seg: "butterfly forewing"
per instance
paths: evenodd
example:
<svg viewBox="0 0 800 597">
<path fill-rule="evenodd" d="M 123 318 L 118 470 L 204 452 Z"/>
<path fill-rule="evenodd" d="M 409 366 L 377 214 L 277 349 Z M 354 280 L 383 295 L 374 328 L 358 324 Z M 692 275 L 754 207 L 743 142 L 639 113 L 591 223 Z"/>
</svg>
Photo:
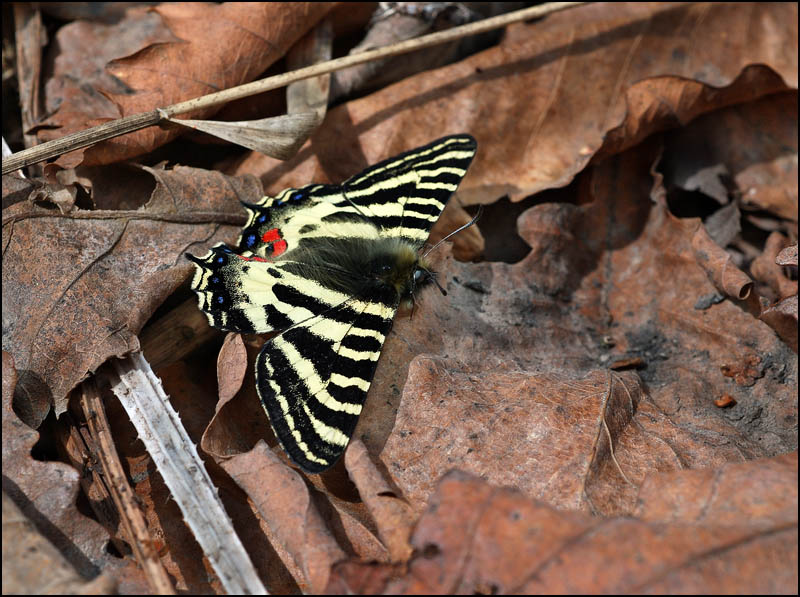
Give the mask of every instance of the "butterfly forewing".
<svg viewBox="0 0 800 597">
<path fill-rule="evenodd" d="M 467 135 L 457 135 L 444 138 L 417 149 L 406 152 L 377 164 L 349 179 L 341 185 L 346 198 L 373 214 L 373 222 L 388 236 L 404 238 L 419 248 L 426 242 L 431 229 L 441 214 L 447 201 L 458 186 L 475 154 L 476 144 L 474 139 Z"/>
<path fill-rule="evenodd" d="M 475 140 L 468 135 L 454 135 L 385 160 L 338 185 L 314 184 L 281 192 L 277 197 L 265 197 L 255 204 L 245 204 L 249 218 L 240 236 L 238 253 L 220 244 L 202 258 L 190 257 L 197 267 L 192 286 L 211 325 L 222 329 L 244 332 L 280 331 L 279 335 L 266 342 L 256 361 L 256 378 L 259 395 L 278 439 L 293 461 L 308 472 L 319 472 L 332 466 L 344 451 L 352 435 L 376 369 L 381 350 L 401 298 L 397 282 L 382 282 L 376 273 L 392 267 L 393 251 L 399 264 L 411 254 L 412 270 L 398 265 L 396 269 L 412 277 L 416 252 L 423 246 L 451 194 L 455 191 L 476 152 Z"/>
</svg>

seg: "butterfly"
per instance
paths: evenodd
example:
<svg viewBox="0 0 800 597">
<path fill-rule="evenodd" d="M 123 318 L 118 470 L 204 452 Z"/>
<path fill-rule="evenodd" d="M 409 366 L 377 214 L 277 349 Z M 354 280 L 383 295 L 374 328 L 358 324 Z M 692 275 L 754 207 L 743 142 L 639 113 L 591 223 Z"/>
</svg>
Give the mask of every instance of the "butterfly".
<svg viewBox="0 0 800 597">
<path fill-rule="evenodd" d="M 284 190 L 275 197 L 266 196 L 254 204 L 244 203 L 248 217 L 235 250 L 223 244 L 215 245 L 204 257 L 187 256 L 197 267 L 192 283 L 200 307 L 214 328 L 243 333 L 280 332 L 265 343 L 256 360 L 256 388 L 276 436 L 293 462 L 307 472 L 318 473 L 332 466 L 342 455 L 354 431 L 395 314 L 402 303 L 412 304 L 419 290 L 437 281 L 428 261 L 419 254 L 447 202 L 460 183 L 478 148 L 472 136 L 462 134 L 444 137 L 376 164 L 338 185 L 316 184 Z"/>
</svg>

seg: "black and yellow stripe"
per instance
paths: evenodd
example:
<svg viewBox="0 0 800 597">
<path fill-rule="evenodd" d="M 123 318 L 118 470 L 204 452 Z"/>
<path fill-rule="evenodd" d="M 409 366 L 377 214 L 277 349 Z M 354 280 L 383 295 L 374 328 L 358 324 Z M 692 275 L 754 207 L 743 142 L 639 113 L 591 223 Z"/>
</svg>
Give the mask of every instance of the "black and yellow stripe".
<svg viewBox="0 0 800 597">
<path fill-rule="evenodd" d="M 211 325 L 222 329 L 246 332 L 282 331 L 265 344 L 257 359 L 256 376 L 258 393 L 279 441 L 294 462 L 308 472 L 319 472 L 332 466 L 345 449 L 353 433 L 399 303 L 413 293 L 430 274 L 417 256 L 445 205 L 463 177 L 476 151 L 475 141 L 469 135 L 455 135 L 383 161 L 339 185 L 309 185 L 300 189 L 287 189 L 275 197 L 267 197 L 247 207 L 248 221 L 240 235 L 238 252 L 218 244 L 203 258 L 190 257 L 198 267 L 192 285 Z"/>
</svg>

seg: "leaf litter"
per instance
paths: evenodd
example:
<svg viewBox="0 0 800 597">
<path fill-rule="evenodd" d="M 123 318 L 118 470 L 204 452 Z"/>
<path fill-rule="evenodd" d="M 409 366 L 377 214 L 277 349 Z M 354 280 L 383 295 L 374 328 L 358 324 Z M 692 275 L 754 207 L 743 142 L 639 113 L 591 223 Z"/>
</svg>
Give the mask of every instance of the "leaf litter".
<svg viewBox="0 0 800 597">
<path fill-rule="evenodd" d="M 191 435 L 199 442 L 224 503 L 270 591 L 435 593 L 470 592 L 788 592 L 796 587 L 797 522 L 796 53 L 796 5 L 585 5 L 536 22 L 508 27 L 499 45 L 334 107 L 295 159 L 285 163 L 254 154 L 219 165 L 232 175 L 257 175 L 269 193 L 311 182 L 338 182 L 370 164 L 446 133 L 469 131 L 478 139 L 479 156 L 431 237 L 432 242 L 470 219 L 471 206 L 507 197 L 526 206 L 513 227 L 488 219 L 433 254 L 449 297 L 425 296 L 413 316 L 399 314 L 352 444 L 343 461 L 325 474 L 306 476 L 289 469 L 254 394 L 252 363 L 263 338 L 230 339 L 213 371 L 222 336 L 157 371 Z M 235 199 L 255 200 L 262 192 L 254 180 L 181 167 L 146 169 L 155 190 L 136 199 L 96 197 L 97 210 L 77 208 L 68 218 L 23 201 L 7 206 L 4 176 L 4 349 L 12 352 L 21 373 L 16 409 L 35 427 L 53 404 L 62 413 L 70 390 L 111 356 L 135 349 L 144 322 L 187 298 L 182 252 L 234 240 L 242 217 Z M 154 537 L 164 544 L 163 561 L 182 591 L 219 591 L 160 479 L 120 410 L 109 405 L 109 417 Z M 529 251 L 520 261 L 468 263 L 498 239 L 518 238 Z M 120 63 L 131 71 L 178 48 L 148 46 Z M 149 152 L 164 135 L 119 138 L 122 152 Z M 175 35 L 175 15 L 191 8 L 157 8 Z M 525 199 L 557 187 L 564 187 L 554 202 Z M 99 534 L 90 549 L 101 550 L 108 538 Z M 136 585 L 129 565 L 122 588 Z M 726 396 L 736 404 L 724 409 L 714 404 Z M 131 218 L 129 201 L 146 206 Z M 109 162 L 124 154 L 102 152 Z"/>
</svg>

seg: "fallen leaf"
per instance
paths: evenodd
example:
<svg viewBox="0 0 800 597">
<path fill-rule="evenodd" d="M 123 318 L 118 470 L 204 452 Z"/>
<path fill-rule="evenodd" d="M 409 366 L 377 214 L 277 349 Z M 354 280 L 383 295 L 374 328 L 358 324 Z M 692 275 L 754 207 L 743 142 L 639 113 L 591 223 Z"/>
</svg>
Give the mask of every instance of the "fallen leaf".
<svg viewBox="0 0 800 597">
<path fill-rule="evenodd" d="M 84 580 L 53 545 L 40 535 L 35 526 L 4 491 L 2 498 L 2 535 L 3 543 L 6 547 L 3 551 L 3 562 L 5 571 L 2 582 L 3 592 L 9 594 L 26 594 L 32 591 L 39 591 L 43 594 L 53 593 L 62 594 L 101 595 L 116 594 L 118 587 L 114 579 L 109 574 L 101 574 L 89 582 Z M 42 570 L 47 570 L 47 574 L 42 574 Z"/>
<path fill-rule="evenodd" d="M 392 561 L 397 562 L 407 561 L 412 552 L 408 541 L 413 523 L 413 519 L 410 506 L 402 497 L 396 495 L 372 461 L 363 443 L 356 439 L 349 445 L 345 455 L 345 463 L 349 474 L 359 491 L 360 496 L 378 527 L 378 532 L 391 557 Z"/>
<path fill-rule="evenodd" d="M 690 125 L 670 131 L 665 138 L 665 153 L 668 157 L 663 167 L 666 185 L 675 184 L 691 187 L 683 183 L 683 178 L 695 176 L 710 169 L 721 168 L 725 179 L 741 197 L 744 210 L 761 209 L 791 221 L 797 222 L 797 91 L 787 91 L 713 111 L 697 118 Z M 700 185 L 697 189 L 720 200 L 708 185 Z"/>
<path fill-rule="evenodd" d="M 732 527 L 744 524 L 754 527 L 771 528 L 784 524 L 796 516 L 798 496 L 797 486 L 798 466 L 797 451 L 767 459 L 759 459 L 748 462 L 727 464 L 717 469 L 688 470 L 672 472 L 655 472 L 649 475 L 641 486 L 635 516 L 647 522 L 686 523 L 710 526 L 719 525 Z"/>
<path fill-rule="evenodd" d="M 79 489 L 79 473 L 67 464 L 59 462 L 42 462 L 34 459 L 30 451 L 39 439 L 39 434 L 19 419 L 12 409 L 12 399 L 18 379 L 14 360 L 9 352 L 4 350 L 2 357 L 3 380 L 2 385 L 2 433 L 3 437 L 2 452 L 3 484 L 4 501 L 8 495 L 23 513 L 77 571 L 82 576 L 89 578 L 96 576 L 101 569 L 110 572 L 124 564 L 109 554 L 106 548 L 109 538 L 107 531 L 98 523 L 80 513 L 75 502 Z"/>
<path fill-rule="evenodd" d="M 301 588 L 307 588 L 304 592 L 319 593 L 327 586 L 331 566 L 338 561 L 345 559 L 346 555 L 331 534 L 317 510 L 308 489 L 299 474 L 283 464 L 262 441 L 250 452 L 235 456 L 220 464 L 227 473 L 247 492 L 261 516 L 270 527 L 281 547 L 295 562 L 302 576 Z"/>
<path fill-rule="evenodd" d="M 92 91 L 94 95 L 104 95 L 113 103 L 102 110 L 93 103 L 84 109 L 84 92 L 68 96 L 54 91 L 48 94 L 50 102 L 59 102 L 59 110 L 44 123 L 49 127 L 59 127 L 56 134 L 42 135 L 42 139 L 56 138 L 98 123 L 98 117 L 115 118 L 155 109 L 232 87 L 255 79 L 333 7 L 331 3 L 257 4 L 222 4 L 188 3 L 184 4 L 163 4 L 136 18 L 134 28 L 126 20 L 110 27 L 96 24 L 77 26 L 95 32 L 101 29 L 109 41 L 119 36 L 121 31 L 137 31 L 136 42 L 143 47 L 132 53 L 120 55 L 118 45 L 112 44 L 95 61 L 97 70 L 107 69 L 107 73 Z M 149 127 L 64 156 L 59 160 L 64 166 L 106 164 L 143 154 L 178 136 L 179 130 Z M 164 26 L 173 38 L 166 40 L 139 39 L 139 32 L 150 33 L 149 26 Z M 205 119 L 220 108 L 216 107 L 186 114 L 186 118 Z M 86 51 L 74 42 L 67 47 L 82 59 Z M 153 12 L 161 19 L 153 23 Z"/>
<path fill-rule="evenodd" d="M 798 264 L 798 246 L 796 242 L 794 244 L 784 249 L 780 252 L 776 258 L 776 263 L 780 265 L 794 265 L 796 268 Z"/>
<path fill-rule="evenodd" d="M 477 139 L 479 152 L 457 193 L 465 204 L 487 203 L 506 193 L 515 201 L 537 192 L 567 185 L 601 148 L 605 156 L 639 144 L 646 136 L 725 106 L 744 102 L 797 86 L 796 53 L 773 51 L 776 46 L 791 48 L 797 44 L 796 5 L 655 4 L 592 4 L 553 14 L 535 23 L 510 25 L 500 44 L 450 66 L 419 74 L 329 111 L 324 128 L 288 164 L 253 154 L 235 170 L 259 175 L 270 193 L 315 182 L 340 182 L 370 164 L 445 134 L 469 132 Z M 745 32 L 741 10 L 749 11 Z M 709 39 L 724 39 L 728 44 L 707 43 Z"/>
<path fill-rule="evenodd" d="M 766 241 L 763 253 L 751 263 L 750 269 L 754 277 L 765 284 L 774 292 L 778 299 L 785 298 L 798 293 L 798 280 L 793 280 L 787 276 L 783 266 L 778 262 L 784 260 L 778 258 L 782 250 L 788 248 L 789 240 L 779 232 L 775 231 L 770 234 Z"/>
<path fill-rule="evenodd" d="M 777 304 L 767 308 L 760 314 L 760 319 L 776 331 L 776 332 L 797 354 L 798 346 L 798 296 L 796 295 L 780 300 Z"/>
<path fill-rule="evenodd" d="M 20 377 L 15 401 L 26 422 L 36 428 L 52 406 L 58 416 L 65 411 L 67 392 L 112 355 L 122 355 L 139 347 L 137 333 L 159 305 L 184 281 L 192 266 L 182 256 L 188 250 L 204 251 L 202 243 L 233 239 L 236 228 L 222 224 L 243 220 L 237 199 L 253 200 L 261 195 L 259 186 L 251 179 L 231 179 L 222 174 L 180 167 L 171 172 L 149 169 L 158 183 L 145 210 L 130 212 L 77 211 L 66 217 L 19 203 L 3 212 L 3 276 L 5 313 L 15 324 L 3 329 L 3 344 L 15 357 Z"/>
<path fill-rule="evenodd" d="M 247 368 L 247 354 L 244 344 L 240 335 L 235 333 L 228 333 L 219 354 L 217 362 L 217 376 L 219 392 L 219 400 L 216 408 L 217 412 L 228 401 L 232 399 L 242 386 Z"/>
<path fill-rule="evenodd" d="M 796 557 L 797 520 L 796 495 L 780 501 L 786 506 L 775 517 L 750 524 L 739 502 L 724 504 L 730 509 L 730 517 L 699 522 L 678 519 L 666 523 L 624 518 L 599 519 L 557 510 L 547 504 L 527 498 L 515 489 L 497 488 L 478 478 L 455 471 L 444 477 L 411 538 L 417 552 L 405 577 L 385 583 L 379 592 L 390 594 L 507 594 L 569 594 L 718 593 L 743 592 L 758 594 L 792 592 L 797 582 L 797 567 L 782 564 Z M 797 478 L 796 469 L 786 473 L 780 485 Z M 364 580 L 375 582 L 376 573 Z"/>
</svg>

